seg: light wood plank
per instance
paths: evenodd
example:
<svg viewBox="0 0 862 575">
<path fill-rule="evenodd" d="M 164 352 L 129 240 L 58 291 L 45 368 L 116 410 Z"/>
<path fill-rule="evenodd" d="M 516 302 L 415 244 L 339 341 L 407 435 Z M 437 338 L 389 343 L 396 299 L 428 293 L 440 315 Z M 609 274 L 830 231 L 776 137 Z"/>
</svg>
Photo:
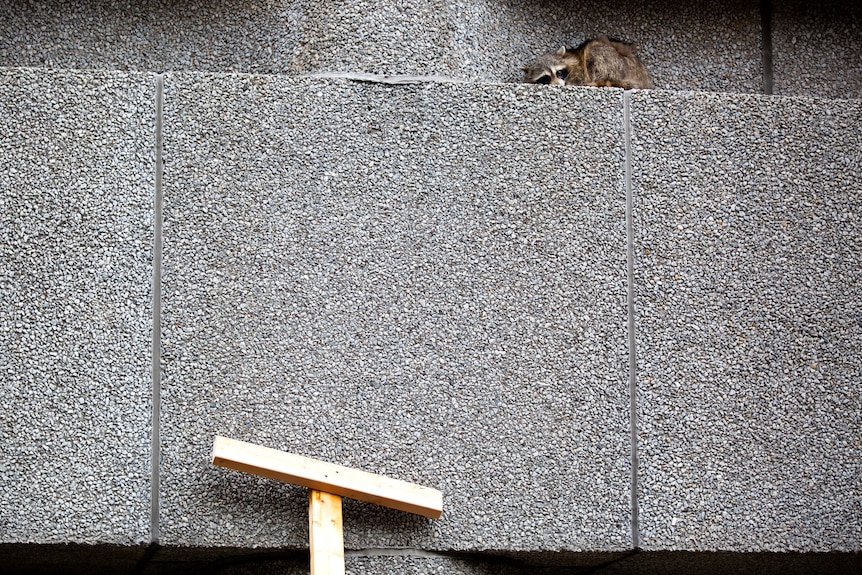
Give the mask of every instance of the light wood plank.
<svg viewBox="0 0 862 575">
<path fill-rule="evenodd" d="M 340 496 L 312 489 L 309 492 L 309 531 L 311 575 L 345 575 L 345 564 L 343 542 L 342 502 Z"/>
<path fill-rule="evenodd" d="M 438 490 L 363 471 L 220 436 L 216 436 L 214 443 L 212 459 L 213 464 L 278 480 L 345 497 L 349 497 L 432 518 L 439 518 L 442 513 L 442 493 Z"/>
</svg>

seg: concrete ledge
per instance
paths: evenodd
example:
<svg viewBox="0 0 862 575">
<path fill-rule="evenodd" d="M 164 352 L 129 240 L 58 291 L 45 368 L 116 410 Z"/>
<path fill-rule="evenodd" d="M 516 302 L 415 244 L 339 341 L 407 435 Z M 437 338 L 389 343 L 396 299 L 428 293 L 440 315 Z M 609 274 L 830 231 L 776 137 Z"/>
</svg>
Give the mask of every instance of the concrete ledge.
<svg viewBox="0 0 862 575">
<path fill-rule="evenodd" d="M 685 575 L 737 573 L 741 575 L 855 575 L 862 566 L 862 556 L 858 553 L 739 553 L 645 552 L 621 554 L 564 554 L 542 553 L 511 557 L 480 554 L 458 554 L 442 555 L 394 550 L 347 551 L 346 572 L 350 574 L 383 574 L 400 573 L 422 575 L 442 573 L 449 575 L 578 575 L 586 573 L 599 573 L 611 575 Z M 143 575 L 181 575 L 196 574 L 245 575 L 287 574 L 306 575 L 309 571 L 307 551 L 261 551 L 218 548 L 153 548 L 75 545 L 0 545 L 0 560 L 4 561 L 4 572 L 16 575 L 64 572 L 69 575 L 109 574 L 134 572 Z"/>
<path fill-rule="evenodd" d="M 363 556 L 359 553 L 348 556 L 346 563 L 346 572 L 351 575 L 381 575 L 395 573 L 421 575 L 439 574 L 456 575 L 576 575 L 591 573 L 614 575 L 722 575 L 729 573 L 744 575 L 855 575 L 862 566 L 862 557 L 858 554 L 794 554 L 760 553 L 745 554 L 727 553 L 642 552 L 616 558 L 610 557 L 591 565 L 576 559 L 556 558 L 552 555 L 533 557 L 531 561 L 515 560 L 477 555 L 460 557 L 380 556 Z M 307 564 L 298 560 L 276 561 L 237 562 L 220 572 L 232 575 L 282 573 L 301 575 L 307 573 Z"/>
</svg>

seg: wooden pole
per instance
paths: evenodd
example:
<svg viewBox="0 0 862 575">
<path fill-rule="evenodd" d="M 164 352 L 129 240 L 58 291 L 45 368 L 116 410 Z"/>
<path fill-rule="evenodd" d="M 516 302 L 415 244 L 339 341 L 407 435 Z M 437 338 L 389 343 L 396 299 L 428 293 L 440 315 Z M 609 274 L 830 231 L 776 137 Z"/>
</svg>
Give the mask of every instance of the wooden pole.
<svg viewBox="0 0 862 575">
<path fill-rule="evenodd" d="M 438 490 L 410 483 L 253 444 L 218 436 L 214 440 L 212 459 L 213 464 L 303 486 L 309 488 L 309 531 L 311 575 L 345 575 L 342 509 L 342 495 L 433 518 L 439 518 L 442 513 L 442 493 Z"/>
<path fill-rule="evenodd" d="M 311 575 L 345 575 L 344 549 L 343 544 L 342 502 L 340 496 L 312 489 L 309 492 L 309 530 Z"/>
</svg>

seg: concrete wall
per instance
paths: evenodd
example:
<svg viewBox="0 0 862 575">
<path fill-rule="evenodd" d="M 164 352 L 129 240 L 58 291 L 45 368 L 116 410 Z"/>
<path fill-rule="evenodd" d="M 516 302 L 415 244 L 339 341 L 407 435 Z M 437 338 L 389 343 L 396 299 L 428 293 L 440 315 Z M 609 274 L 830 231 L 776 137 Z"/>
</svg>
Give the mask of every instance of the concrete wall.
<svg viewBox="0 0 862 575">
<path fill-rule="evenodd" d="M 221 434 L 437 487 L 444 492 L 444 516 L 434 521 L 351 501 L 344 503 L 349 573 L 490 573 L 856 572 L 862 551 L 862 348 L 862 284 L 859 217 L 862 102 L 843 100 L 666 90 L 552 89 L 497 81 L 390 83 L 287 75 L 172 72 L 105 70 L 72 70 L 63 43 L 83 45 L 78 67 L 124 67 L 87 43 L 94 30 L 80 21 L 54 43 L 58 59 L 45 67 L 0 69 L 0 382 L 0 561 L 16 572 L 305 572 L 307 525 L 304 490 L 210 466 L 212 437 Z M 171 20 L 182 38 L 220 37 L 205 22 L 251 26 L 235 4 L 188 5 L 184 20 L 159 17 L 177 8 L 131 3 L 124 12 L 92 9 L 64 19 L 65 5 L 40 4 L 3 12 L 21 58 L 41 53 L 47 24 L 98 14 L 118 32 L 108 55 L 133 45 L 122 26 L 151 22 L 137 33 L 158 47 L 149 35 Z M 513 2 L 492 13 L 530 15 L 545 8 Z M 399 69 L 398 73 L 452 73 L 444 68 Z M 249 14 L 286 15 L 249 4 Z M 349 22 L 330 2 L 328 17 Z M 372 20 L 395 5 L 377 3 Z M 352 71 L 390 72 L 370 65 Z"/>
</svg>

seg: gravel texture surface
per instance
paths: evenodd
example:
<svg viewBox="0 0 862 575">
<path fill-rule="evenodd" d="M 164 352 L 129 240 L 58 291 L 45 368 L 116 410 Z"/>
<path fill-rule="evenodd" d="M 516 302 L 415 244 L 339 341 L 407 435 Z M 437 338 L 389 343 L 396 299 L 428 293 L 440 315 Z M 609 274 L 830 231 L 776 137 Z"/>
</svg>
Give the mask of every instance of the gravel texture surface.
<svg viewBox="0 0 862 575">
<path fill-rule="evenodd" d="M 467 549 L 618 549 L 629 545 L 629 468 L 624 201 L 621 91 L 615 90 L 548 90 L 541 87 L 443 84 L 392 86 L 336 80 L 182 74 L 167 76 L 165 102 L 164 426 L 162 533 L 166 544 L 261 546 L 306 545 L 305 491 L 217 468 L 208 464 L 213 435 L 221 434 L 435 487 L 444 492 L 444 517 L 437 522 L 348 500 L 345 506 L 347 547 L 420 546 Z"/>
<path fill-rule="evenodd" d="M 862 389 L 862 246 L 860 163 L 862 144 L 862 107 L 859 102 L 655 92 L 633 95 L 636 284 L 642 540 L 643 549 L 803 551 L 860 550 L 862 527 Z"/>
<path fill-rule="evenodd" d="M 636 41 L 659 89 L 631 94 L 641 543 L 646 550 L 862 551 L 862 360 L 862 254 L 859 218 L 862 102 L 708 93 L 761 91 L 760 2 L 703 0 L 670 7 L 658 2 L 390 1 L 0 2 L 0 64 L 43 68 L 0 68 L 0 307 L 0 542 L 145 545 L 150 539 L 151 308 L 156 71 L 197 70 L 166 74 L 165 216 L 161 539 L 166 545 L 296 549 L 308 545 L 305 490 L 210 466 L 212 436 L 221 434 L 436 487 L 444 492 L 445 516 L 435 521 L 346 500 L 347 547 L 417 547 L 439 551 L 616 552 L 630 548 L 630 467 L 623 99 L 621 91 L 518 86 L 520 64 L 549 49 L 603 32 Z M 772 3 L 775 93 L 860 99 L 859 9 L 835 1 L 812 10 L 795 0 Z M 453 558 L 365 557 L 368 573 L 394 562 L 405 569 L 460 569 Z M 380 84 L 370 74 L 441 76 L 470 81 Z M 365 81 L 304 77 L 316 73 L 365 75 Z"/>
<path fill-rule="evenodd" d="M 295 52 L 302 43 L 301 22 L 305 21 L 303 3 L 296 0 L 261 2 L 257 0 L 192 0 L 176 2 L 168 0 L 126 0 L 107 2 L 96 0 L 69 1 L 65 0 L 27 1 L 0 0 L 0 65 L 59 68 L 92 68 L 146 71 L 182 70 L 267 72 L 288 72 Z"/>
<path fill-rule="evenodd" d="M 150 296 L 153 225 L 155 86 L 152 76 L 139 74 L 0 69 L 0 364 L 0 387 L 3 397 L 0 428 L 0 542 L 138 543 L 149 539 L 150 477 Z"/>
<path fill-rule="evenodd" d="M 89 0 L 74 3 L 56 0 L 41 3 L 0 1 L 0 28 L 7 32 L 0 40 L 0 65 L 123 69 L 149 71 L 181 70 L 291 74 L 323 72 L 361 72 L 381 74 L 440 75 L 485 82 L 520 82 L 520 67 L 542 53 L 602 33 L 639 43 L 641 56 L 659 88 L 737 92 L 762 92 L 762 63 L 760 17 L 758 0 L 699 0 L 674 4 L 653 0 L 626 3 L 603 1 L 474 0 L 464 1 L 422 0 L 275 0 L 267 3 L 250 0 L 131 1 L 106 3 Z M 840 35 L 838 51 L 859 55 L 858 33 Z M 803 90 L 809 80 L 805 70 L 789 69 Z M 819 51 L 806 56 L 820 58 Z"/>
<path fill-rule="evenodd" d="M 774 93 L 783 95 L 814 96 L 833 98 L 862 98 L 862 3 L 848 0 L 831 0 L 813 3 L 801 0 L 774 1 L 773 31 Z"/>
</svg>

